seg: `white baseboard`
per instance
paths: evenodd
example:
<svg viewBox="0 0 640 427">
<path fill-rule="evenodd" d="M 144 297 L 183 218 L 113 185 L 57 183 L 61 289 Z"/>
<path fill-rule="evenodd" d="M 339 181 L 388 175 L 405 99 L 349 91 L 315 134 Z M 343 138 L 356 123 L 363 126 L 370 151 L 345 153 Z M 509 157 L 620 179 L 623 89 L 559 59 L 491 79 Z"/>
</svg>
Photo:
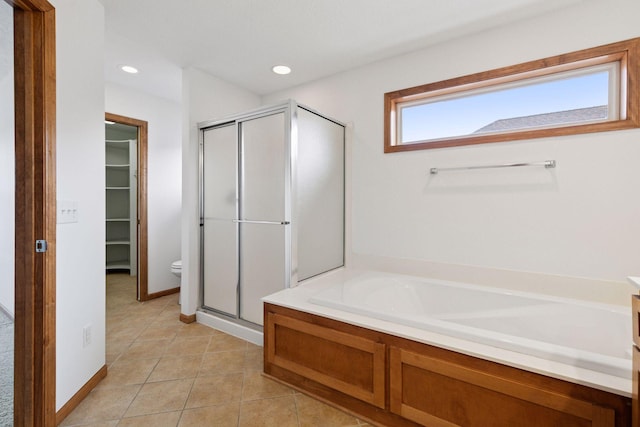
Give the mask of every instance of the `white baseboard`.
<svg viewBox="0 0 640 427">
<path fill-rule="evenodd" d="M 233 336 L 243 339 L 259 346 L 263 346 L 263 333 L 245 326 L 237 324 L 228 320 L 221 318 L 209 313 L 201 311 L 196 311 L 196 320 L 197 322 L 221 331 Z"/>
</svg>

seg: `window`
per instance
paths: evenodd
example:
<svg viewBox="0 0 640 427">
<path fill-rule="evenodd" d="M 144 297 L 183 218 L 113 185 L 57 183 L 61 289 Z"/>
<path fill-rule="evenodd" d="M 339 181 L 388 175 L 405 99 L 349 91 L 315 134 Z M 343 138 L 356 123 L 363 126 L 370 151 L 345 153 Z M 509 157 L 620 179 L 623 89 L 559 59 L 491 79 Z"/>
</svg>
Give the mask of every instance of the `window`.
<svg viewBox="0 0 640 427">
<path fill-rule="evenodd" d="M 639 127 L 638 102 L 640 98 L 639 82 L 629 77 L 638 75 L 640 48 L 640 38 L 550 58 L 393 92 L 385 93 L 385 152 L 391 152 L 445 147 L 632 128 Z"/>
</svg>

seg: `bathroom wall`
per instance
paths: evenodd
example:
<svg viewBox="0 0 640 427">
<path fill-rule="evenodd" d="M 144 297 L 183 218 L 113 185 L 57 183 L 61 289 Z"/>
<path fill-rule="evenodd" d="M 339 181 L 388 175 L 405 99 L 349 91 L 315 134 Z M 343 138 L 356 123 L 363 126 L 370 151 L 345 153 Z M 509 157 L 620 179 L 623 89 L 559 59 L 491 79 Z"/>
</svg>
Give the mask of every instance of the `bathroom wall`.
<svg viewBox="0 0 640 427">
<path fill-rule="evenodd" d="M 606 2 L 588 1 L 542 16 L 436 45 L 424 50 L 377 63 L 262 98 L 265 103 L 292 97 L 340 120 L 353 124 L 350 142 L 354 157 L 350 167 L 352 182 L 352 265 L 391 269 L 411 265 L 416 272 L 479 281 L 498 279 L 504 287 L 524 276 L 530 287 L 539 287 L 553 293 L 555 285 L 567 284 L 575 289 L 586 286 L 604 300 L 624 303 L 629 299 L 625 276 L 640 274 L 640 198 L 636 196 L 640 190 L 640 130 L 623 131 L 390 154 L 383 154 L 383 93 L 640 36 L 636 17 L 640 15 L 640 3 L 634 0 L 613 0 Z M 429 176 L 429 168 L 534 161 L 556 159 L 557 170 L 531 169 L 496 170 Z"/>
<path fill-rule="evenodd" d="M 4 3 L 0 7 L 0 165 L 0 216 L 2 223 L 0 230 L 0 279 L 0 306 L 13 316 L 15 307 L 14 269 L 15 195 L 14 115 L 14 87 L 13 64 L 13 15 L 11 7 Z"/>
<path fill-rule="evenodd" d="M 57 225 L 56 326 L 56 353 L 57 367 L 56 408 L 60 409 L 105 363 L 105 287 L 104 283 L 105 241 L 104 104 L 103 53 L 104 39 L 104 9 L 97 0 L 50 0 L 56 9 L 57 111 L 57 199 L 78 202 L 78 222 Z M 83 347 L 83 329 L 90 325 L 92 341 L 90 345 Z"/>
<path fill-rule="evenodd" d="M 141 120 L 148 121 L 148 272 L 148 290 L 150 294 L 179 286 L 179 279 L 170 272 L 171 262 L 180 259 L 181 231 L 181 204 L 182 180 L 180 159 L 181 155 L 181 105 L 168 99 L 158 97 L 130 88 L 107 82 L 105 86 L 105 111 Z"/>
<path fill-rule="evenodd" d="M 198 168 L 198 139 L 197 122 L 215 119 L 256 108 L 260 105 L 260 97 L 247 90 L 193 68 L 183 69 L 183 81 L 182 118 L 183 123 L 182 150 L 182 181 L 183 185 L 182 200 L 182 259 L 183 263 L 182 280 L 182 299 L 181 312 L 186 315 L 194 314 L 198 307 L 199 289 L 199 253 Z"/>
</svg>

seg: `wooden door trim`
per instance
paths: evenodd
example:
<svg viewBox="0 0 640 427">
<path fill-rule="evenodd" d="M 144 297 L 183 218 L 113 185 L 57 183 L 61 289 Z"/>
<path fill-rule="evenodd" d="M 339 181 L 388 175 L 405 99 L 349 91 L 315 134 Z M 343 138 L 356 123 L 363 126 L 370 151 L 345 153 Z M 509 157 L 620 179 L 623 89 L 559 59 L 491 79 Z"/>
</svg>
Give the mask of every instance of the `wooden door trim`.
<svg viewBox="0 0 640 427">
<path fill-rule="evenodd" d="M 55 150 L 56 130 L 56 80 L 55 13 L 53 6 L 44 0 L 5 0 L 14 10 L 15 154 L 15 325 L 14 370 L 14 424 L 18 426 L 54 426 L 56 422 L 56 346 L 55 287 L 56 265 L 56 162 Z M 45 253 L 35 253 L 35 240 L 46 239 L 48 247 Z"/>
<path fill-rule="evenodd" d="M 106 112 L 105 119 L 110 121 L 138 127 L 138 180 L 137 203 L 139 234 L 137 244 L 138 247 L 137 252 L 138 260 L 137 264 L 138 272 L 138 282 L 137 299 L 140 301 L 146 301 L 151 299 L 148 291 L 148 233 L 147 210 L 147 197 L 148 183 L 147 179 L 148 167 L 148 122 L 141 120 Z"/>
</svg>

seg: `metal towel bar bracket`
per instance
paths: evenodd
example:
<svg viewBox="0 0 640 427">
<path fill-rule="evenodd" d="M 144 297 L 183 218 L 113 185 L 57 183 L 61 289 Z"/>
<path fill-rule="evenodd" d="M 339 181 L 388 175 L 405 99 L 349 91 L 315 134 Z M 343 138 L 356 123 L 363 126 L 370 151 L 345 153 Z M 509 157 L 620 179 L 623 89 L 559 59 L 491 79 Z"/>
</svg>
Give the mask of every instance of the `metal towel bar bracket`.
<svg viewBox="0 0 640 427">
<path fill-rule="evenodd" d="M 484 169 L 501 168 L 518 167 L 539 166 L 543 166 L 548 169 L 556 167 L 556 160 L 548 160 L 540 162 L 517 163 L 494 165 L 473 166 L 463 167 L 439 168 L 430 168 L 430 174 L 434 175 L 444 171 L 456 171 L 467 170 Z"/>
</svg>

